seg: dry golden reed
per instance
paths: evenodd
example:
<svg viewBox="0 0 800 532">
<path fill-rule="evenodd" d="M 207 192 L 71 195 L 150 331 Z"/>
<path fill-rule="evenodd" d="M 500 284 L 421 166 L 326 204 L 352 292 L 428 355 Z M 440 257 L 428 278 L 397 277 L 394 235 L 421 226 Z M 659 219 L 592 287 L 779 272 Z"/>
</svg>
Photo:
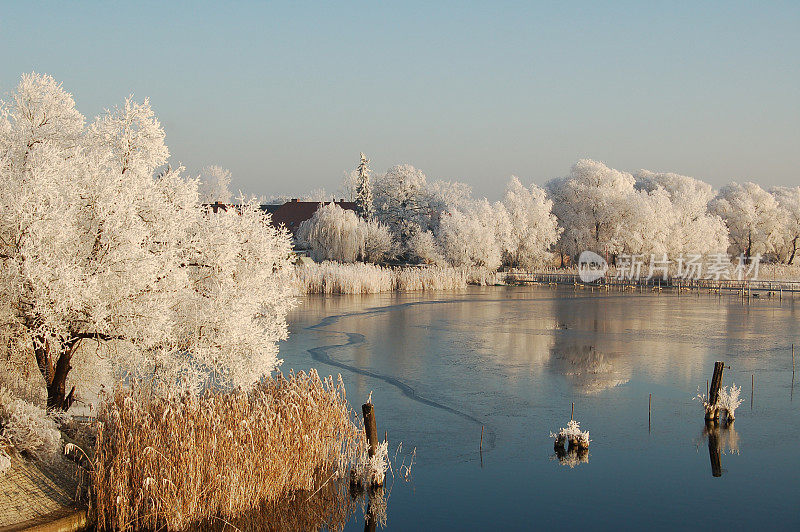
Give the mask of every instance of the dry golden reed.
<svg viewBox="0 0 800 532">
<path fill-rule="evenodd" d="M 311 493 L 342 478 L 366 445 L 363 430 L 347 402 L 341 377 L 335 383 L 332 377 L 322 380 L 315 370 L 266 379 L 251 392 L 209 392 L 200 397 L 184 394 L 162 398 L 137 385 L 117 393 L 100 410 L 92 481 L 98 527 L 102 529 L 157 529 L 180 530 L 204 521 L 228 521 L 303 491 Z"/>
</svg>

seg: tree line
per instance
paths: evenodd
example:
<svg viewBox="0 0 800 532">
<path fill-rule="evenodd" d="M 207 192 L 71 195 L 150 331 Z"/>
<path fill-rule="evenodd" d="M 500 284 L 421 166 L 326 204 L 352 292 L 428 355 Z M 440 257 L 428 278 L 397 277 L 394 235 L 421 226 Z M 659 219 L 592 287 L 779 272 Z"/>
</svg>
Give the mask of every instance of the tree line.
<svg viewBox="0 0 800 532">
<path fill-rule="evenodd" d="M 348 212 L 333 204 L 324 205 L 297 232 L 298 245 L 309 248 L 314 259 L 350 262 L 357 260 L 376 262 L 397 260 L 402 262 L 469 266 L 535 269 L 546 265 L 563 266 L 571 264 L 583 250 L 591 250 L 609 257 L 612 262 L 619 255 L 667 256 L 724 254 L 752 256 L 759 255 L 773 261 L 793 264 L 800 235 L 800 187 L 776 187 L 766 190 L 755 183 L 730 183 L 716 192 L 711 185 L 695 178 L 672 173 L 643 170 L 631 173 L 613 169 L 598 161 L 583 159 L 575 163 L 567 176 L 552 179 L 542 187 L 532 184 L 526 187 L 515 175 L 508 181 L 502 201 L 472 198 L 470 186 L 459 182 L 430 181 L 422 171 L 408 164 L 395 165 L 382 174 L 372 176 L 363 153 L 356 171 L 345 177 L 345 188 L 357 203 L 357 213 Z"/>
</svg>

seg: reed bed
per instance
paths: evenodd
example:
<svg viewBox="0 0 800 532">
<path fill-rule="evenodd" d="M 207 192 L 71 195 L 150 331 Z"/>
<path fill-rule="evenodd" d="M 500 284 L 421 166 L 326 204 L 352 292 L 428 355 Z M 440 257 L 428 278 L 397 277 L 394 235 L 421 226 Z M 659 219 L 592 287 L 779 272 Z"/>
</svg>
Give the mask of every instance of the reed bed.
<svg viewBox="0 0 800 532">
<path fill-rule="evenodd" d="M 96 517 L 99 529 L 155 529 L 182 530 L 201 523 L 231 521 L 259 509 L 280 508 L 298 492 L 321 493 L 319 488 L 346 478 L 349 465 L 357 463 L 366 446 L 363 430 L 346 401 L 346 393 L 341 380 L 321 379 L 315 370 L 266 379 L 251 392 L 209 392 L 200 397 L 184 394 L 162 398 L 137 385 L 118 392 L 99 411 L 97 437 L 92 475 Z M 331 526 L 337 522 L 341 506 L 329 513 Z M 330 487 L 319 500 L 329 501 Z"/>
<path fill-rule="evenodd" d="M 480 285 L 495 284 L 502 280 L 503 274 L 480 268 L 460 268 L 444 266 L 404 267 L 389 268 L 367 263 L 342 263 L 327 261 L 313 266 L 300 266 L 296 267 L 295 284 L 298 292 L 302 294 L 365 294 L 395 291 L 412 291 L 455 290 L 462 289 L 471 284 Z"/>
</svg>

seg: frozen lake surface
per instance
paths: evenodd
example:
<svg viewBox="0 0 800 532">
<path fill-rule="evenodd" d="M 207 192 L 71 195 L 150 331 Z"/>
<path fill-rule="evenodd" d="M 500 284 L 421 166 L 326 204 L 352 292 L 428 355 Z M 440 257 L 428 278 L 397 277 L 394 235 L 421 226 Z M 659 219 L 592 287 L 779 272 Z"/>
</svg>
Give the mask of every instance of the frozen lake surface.
<svg viewBox="0 0 800 532">
<path fill-rule="evenodd" d="M 539 287 L 473 287 L 466 291 L 355 296 L 308 296 L 290 316 L 290 339 L 281 345 L 282 370 L 317 368 L 322 375 L 341 373 L 347 386 L 348 399 L 357 411 L 372 390 L 380 437 L 387 431 L 392 451 L 402 441 L 404 453 L 417 448 L 411 483 L 395 479 L 388 500 L 387 529 L 590 528 L 643 527 L 660 529 L 800 527 L 800 456 L 798 451 L 800 397 L 794 404 L 791 343 L 800 343 L 797 300 L 753 299 L 748 302 L 729 295 L 606 293 Z M 726 362 L 723 385 L 742 385 L 742 399 L 733 429 L 721 428 L 709 447 L 701 405 L 692 399 L 711 376 L 715 359 Z M 570 467 L 556 459 L 549 433 L 566 425 L 574 401 L 576 418 L 593 439 L 587 461 Z M 719 444 L 722 476 L 711 475 L 716 440 Z M 364 528 L 363 513 L 356 513 L 347 530 Z M 648 394 L 652 394 L 652 421 L 648 428 Z M 479 452 L 481 425 L 484 429 L 483 454 Z M 751 408 L 751 376 L 756 384 Z"/>
</svg>

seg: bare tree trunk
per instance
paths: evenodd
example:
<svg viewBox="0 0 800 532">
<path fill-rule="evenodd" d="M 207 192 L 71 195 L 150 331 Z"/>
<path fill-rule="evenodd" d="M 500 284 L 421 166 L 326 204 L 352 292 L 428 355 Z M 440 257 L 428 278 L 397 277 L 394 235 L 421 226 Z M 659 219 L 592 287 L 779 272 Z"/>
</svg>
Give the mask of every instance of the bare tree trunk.
<svg viewBox="0 0 800 532">
<path fill-rule="evenodd" d="M 792 251 L 787 264 L 792 266 L 793 260 L 794 260 L 797 248 L 797 242 L 798 238 L 796 235 L 792 241 Z"/>
<path fill-rule="evenodd" d="M 50 341 L 43 337 L 34 338 L 34 352 L 38 366 L 45 380 L 47 391 L 47 410 L 67 411 L 74 401 L 74 385 L 67 395 L 66 388 L 66 379 L 71 368 L 70 361 L 80 341 L 78 338 L 64 343 L 56 353 L 52 351 Z"/>
</svg>

